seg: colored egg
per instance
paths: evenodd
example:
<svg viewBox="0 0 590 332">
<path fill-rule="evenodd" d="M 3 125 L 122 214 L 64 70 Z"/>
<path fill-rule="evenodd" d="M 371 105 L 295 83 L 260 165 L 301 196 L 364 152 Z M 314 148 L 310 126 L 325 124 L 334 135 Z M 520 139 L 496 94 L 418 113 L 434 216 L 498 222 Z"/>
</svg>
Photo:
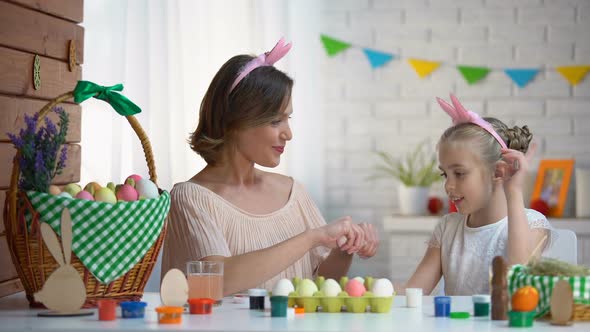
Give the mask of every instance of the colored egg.
<svg viewBox="0 0 590 332">
<path fill-rule="evenodd" d="M 312 280 L 308 279 L 303 279 L 300 283 L 298 288 L 297 291 L 300 297 L 301 296 L 306 296 L 304 297 L 312 296 L 318 290 L 316 285 Z"/>
<path fill-rule="evenodd" d="M 57 186 L 53 185 L 50 185 L 48 189 L 49 194 L 54 195 L 59 195 L 61 193 L 61 189 Z"/>
<path fill-rule="evenodd" d="M 136 183 L 143 178 L 139 175 L 135 174 L 128 176 L 125 181 L 126 184 L 127 182 L 130 178 L 133 179 L 134 183 Z"/>
<path fill-rule="evenodd" d="M 119 188 L 116 194 L 117 199 L 120 201 L 136 201 L 138 198 L 138 192 L 132 186 L 128 184 L 125 184 Z"/>
<path fill-rule="evenodd" d="M 95 200 L 114 204 L 115 203 L 117 202 L 117 199 L 115 195 L 111 190 L 106 187 L 104 187 L 97 190 L 94 196 Z"/>
<path fill-rule="evenodd" d="M 77 199 L 89 200 L 93 201 L 94 199 L 94 198 L 88 191 L 82 190 L 76 196 Z"/>
<path fill-rule="evenodd" d="M 359 280 L 355 279 L 352 279 L 348 281 L 346 285 L 345 290 L 349 295 L 350 296 L 354 297 L 358 297 L 362 296 L 365 292 L 366 290 L 364 286 Z"/>
<path fill-rule="evenodd" d="M 332 297 L 338 296 L 338 295 L 342 290 L 338 282 L 337 282 L 333 279 L 326 279 L 322 285 L 321 290 L 325 295 L 325 296 Z"/>
</svg>

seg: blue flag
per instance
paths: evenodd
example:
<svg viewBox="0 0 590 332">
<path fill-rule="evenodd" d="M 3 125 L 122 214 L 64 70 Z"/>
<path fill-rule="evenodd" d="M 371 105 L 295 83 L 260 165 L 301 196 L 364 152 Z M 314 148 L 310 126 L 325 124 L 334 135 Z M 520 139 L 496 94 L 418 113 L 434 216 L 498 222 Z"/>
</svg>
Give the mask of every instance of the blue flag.
<svg viewBox="0 0 590 332">
<path fill-rule="evenodd" d="M 519 88 L 522 88 L 528 84 L 532 80 L 533 80 L 536 75 L 540 69 L 528 68 L 526 69 L 506 69 L 504 70 L 507 76 L 509 76 L 513 82 L 519 86 Z"/>
<path fill-rule="evenodd" d="M 372 67 L 373 68 L 377 68 L 383 66 L 394 58 L 393 54 L 372 50 L 367 48 L 363 48 L 363 51 L 367 57 Z"/>
</svg>

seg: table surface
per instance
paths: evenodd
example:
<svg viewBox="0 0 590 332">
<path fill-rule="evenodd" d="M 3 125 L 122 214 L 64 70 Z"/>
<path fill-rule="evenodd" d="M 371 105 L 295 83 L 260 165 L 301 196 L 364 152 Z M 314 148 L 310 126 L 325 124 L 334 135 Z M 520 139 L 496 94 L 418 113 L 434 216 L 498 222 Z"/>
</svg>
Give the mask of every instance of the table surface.
<svg viewBox="0 0 590 332">
<path fill-rule="evenodd" d="M 143 300 L 148 302 L 145 319 L 122 319 L 119 314 L 117 320 L 108 322 L 98 321 L 96 309 L 91 309 L 95 315 L 82 317 L 66 317 L 54 318 L 38 317 L 37 313 L 47 310 L 29 309 L 23 293 L 19 293 L 0 299 L 0 331 L 42 330 L 47 331 L 124 331 L 153 330 L 170 331 L 174 330 L 195 331 L 427 331 L 434 330 L 459 331 L 475 331 L 479 332 L 508 329 L 507 321 L 492 321 L 487 318 L 472 318 L 460 320 L 434 317 L 432 297 L 424 297 L 422 308 L 405 308 L 405 296 L 396 296 L 390 313 L 383 314 L 367 313 L 358 314 L 350 313 L 309 313 L 287 318 L 271 317 L 267 298 L 267 311 L 249 310 L 247 301 L 238 304 L 234 299 L 226 298 L 221 306 L 215 307 L 211 315 L 183 315 L 183 322 L 179 325 L 159 325 L 154 308 L 160 305 L 159 293 L 146 293 Z M 534 321 L 534 331 L 590 331 L 590 322 L 577 322 L 569 327 L 552 326 L 546 321 Z M 452 311 L 473 311 L 471 297 L 452 297 Z"/>
</svg>

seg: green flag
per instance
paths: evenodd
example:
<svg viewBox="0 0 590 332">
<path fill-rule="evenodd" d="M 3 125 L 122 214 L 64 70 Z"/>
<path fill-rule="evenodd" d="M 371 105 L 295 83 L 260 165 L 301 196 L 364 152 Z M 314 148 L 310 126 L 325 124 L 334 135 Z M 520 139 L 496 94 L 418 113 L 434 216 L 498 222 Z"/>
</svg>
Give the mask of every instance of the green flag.
<svg viewBox="0 0 590 332">
<path fill-rule="evenodd" d="M 461 66 L 457 66 L 457 68 L 461 73 L 466 81 L 467 81 L 469 85 L 473 84 L 485 78 L 491 69 L 484 67 Z"/>
<path fill-rule="evenodd" d="M 321 40 L 329 56 L 333 56 L 347 49 L 351 46 L 351 44 L 338 40 L 332 38 L 325 35 L 321 35 Z"/>
</svg>

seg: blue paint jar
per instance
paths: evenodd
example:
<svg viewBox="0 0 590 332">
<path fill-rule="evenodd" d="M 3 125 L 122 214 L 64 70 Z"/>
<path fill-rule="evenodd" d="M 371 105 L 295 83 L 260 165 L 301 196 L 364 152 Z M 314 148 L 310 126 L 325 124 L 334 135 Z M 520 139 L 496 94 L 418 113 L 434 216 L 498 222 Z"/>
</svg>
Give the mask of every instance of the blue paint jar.
<svg viewBox="0 0 590 332">
<path fill-rule="evenodd" d="M 448 296 L 436 296 L 434 298 L 435 316 L 438 317 L 448 317 L 450 316 L 451 308 L 451 298 Z"/>
<path fill-rule="evenodd" d="M 120 304 L 121 308 L 122 318 L 143 318 L 145 314 L 145 308 L 148 304 L 145 302 L 134 302 L 130 301 L 128 302 L 121 302 Z"/>
</svg>

